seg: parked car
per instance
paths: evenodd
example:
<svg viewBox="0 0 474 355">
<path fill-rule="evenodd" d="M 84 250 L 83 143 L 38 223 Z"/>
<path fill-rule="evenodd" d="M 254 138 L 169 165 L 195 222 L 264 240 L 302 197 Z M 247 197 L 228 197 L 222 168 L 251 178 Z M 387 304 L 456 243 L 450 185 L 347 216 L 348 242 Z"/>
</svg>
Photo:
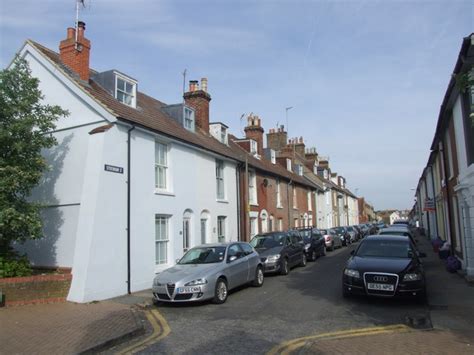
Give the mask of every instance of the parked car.
<svg viewBox="0 0 474 355">
<path fill-rule="evenodd" d="M 314 228 L 303 228 L 299 230 L 300 234 L 303 238 L 305 245 L 305 252 L 308 260 L 315 261 L 317 257 L 324 256 L 326 253 L 325 241 L 321 233 L 318 229 Z"/>
<path fill-rule="evenodd" d="M 185 255 L 178 261 L 176 265 L 161 272 L 154 279 L 152 287 L 153 296 L 156 301 L 167 302 L 179 302 L 200 301 L 211 299 L 215 304 L 220 304 L 226 301 L 230 289 L 249 283 L 257 287 L 262 286 L 264 281 L 264 267 L 259 255 L 250 244 L 242 242 L 232 242 L 197 246 L 187 251 Z"/>
<path fill-rule="evenodd" d="M 362 295 L 387 297 L 402 296 L 409 296 L 424 300 L 426 293 L 425 277 L 423 267 L 419 257 L 427 256 L 423 253 L 418 253 L 409 238 L 398 236 L 384 236 L 376 235 L 365 238 L 360 244 L 356 250 L 351 252 L 351 256 L 347 262 L 342 274 L 342 292 L 344 297 L 357 294 Z"/>
<path fill-rule="evenodd" d="M 342 244 L 342 246 L 346 246 L 351 243 L 351 237 L 346 227 L 337 227 L 333 228 L 338 236 L 340 237 Z"/>
<path fill-rule="evenodd" d="M 359 236 L 359 232 L 353 226 L 349 226 L 347 227 L 346 228 L 348 233 L 350 237 L 350 243 L 352 243 L 356 242 L 360 239 Z"/>
<path fill-rule="evenodd" d="M 332 229 L 320 229 L 320 231 L 324 238 L 325 242 L 326 250 L 332 251 L 336 248 L 338 248 L 342 247 L 342 242 L 340 238 L 337 234 L 335 230 L 331 228 Z"/>
<path fill-rule="evenodd" d="M 416 240 L 413 234 L 409 229 L 404 227 L 405 226 L 400 227 L 396 226 L 392 226 L 387 228 L 382 229 L 379 233 L 379 235 L 394 235 L 405 236 L 409 238 L 414 245 L 416 245 Z"/>
<path fill-rule="evenodd" d="M 363 238 L 364 237 L 368 235 L 369 235 L 369 228 L 364 224 L 360 224 L 359 227 L 362 233 Z"/>
<path fill-rule="evenodd" d="M 279 273 L 283 275 L 287 275 L 292 267 L 299 265 L 302 266 L 306 266 L 307 260 L 303 239 L 297 230 L 293 230 L 286 232 L 273 232 L 257 235 L 250 240 L 250 245 L 259 253 L 262 263 L 264 263 L 264 273 Z"/>
</svg>

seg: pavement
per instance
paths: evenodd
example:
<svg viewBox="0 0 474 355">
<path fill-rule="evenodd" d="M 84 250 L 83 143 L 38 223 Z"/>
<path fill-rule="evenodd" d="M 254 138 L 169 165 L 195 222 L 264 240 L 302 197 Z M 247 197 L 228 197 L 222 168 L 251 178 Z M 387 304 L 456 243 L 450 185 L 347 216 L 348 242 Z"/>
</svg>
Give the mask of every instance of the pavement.
<svg viewBox="0 0 474 355">
<path fill-rule="evenodd" d="M 181 305 L 151 306 L 151 294 L 149 290 L 105 301 L 84 304 L 66 303 L 22 306 L 0 309 L 0 354 L 34 353 L 39 354 L 88 353 L 135 353 L 139 352 L 180 353 L 287 353 L 338 354 L 342 353 L 361 354 L 381 353 L 394 354 L 410 353 L 425 354 L 474 354 L 474 332 L 471 324 L 474 319 L 474 287 L 459 275 L 446 272 L 443 261 L 433 252 L 427 237 L 419 236 L 419 248 L 427 254 L 424 263 L 428 288 L 427 305 L 418 306 L 393 300 L 366 299 L 344 300 L 340 294 L 339 277 L 330 276 L 339 273 L 352 247 L 339 250 L 303 268 L 295 268 L 288 277 L 268 277 L 262 289 L 244 287 L 231 294 L 226 304 L 218 306 L 206 303 L 193 306 Z"/>
</svg>

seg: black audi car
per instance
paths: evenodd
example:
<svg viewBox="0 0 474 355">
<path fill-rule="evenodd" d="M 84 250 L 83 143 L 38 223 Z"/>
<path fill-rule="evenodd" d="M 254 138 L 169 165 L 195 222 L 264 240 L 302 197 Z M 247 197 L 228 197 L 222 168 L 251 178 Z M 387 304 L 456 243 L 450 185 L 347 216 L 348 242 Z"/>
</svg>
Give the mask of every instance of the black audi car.
<svg viewBox="0 0 474 355">
<path fill-rule="evenodd" d="M 414 297 L 421 301 L 425 299 L 426 292 L 424 271 L 420 258 L 426 255 L 417 251 L 410 239 L 402 236 L 388 235 L 374 235 L 364 238 L 356 250 L 352 251 L 342 275 L 342 282 L 343 296 L 358 295 L 379 296 L 383 297 L 406 296 Z"/>
</svg>

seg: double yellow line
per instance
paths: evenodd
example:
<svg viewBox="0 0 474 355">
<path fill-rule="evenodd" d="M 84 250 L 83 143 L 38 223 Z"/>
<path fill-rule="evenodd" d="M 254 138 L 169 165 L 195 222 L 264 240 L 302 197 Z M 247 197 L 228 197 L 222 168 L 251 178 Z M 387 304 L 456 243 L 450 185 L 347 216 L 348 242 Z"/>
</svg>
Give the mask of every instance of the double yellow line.
<svg viewBox="0 0 474 355">
<path fill-rule="evenodd" d="M 151 310 L 147 311 L 146 316 L 148 320 L 153 328 L 153 331 L 151 335 L 141 341 L 121 350 L 119 354 L 123 355 L 126 354 L 134 354 L 139 352 L 145 349 L 149 346 L 159 341 L 169 335 L 171 330 L 167 323 L 165 319 L 159 312 L 156 308 Z"/>
<path fill-rule="evenodd" d="M 401 333 L 410 331 L 409 327 L 402 324 L 388 326 L 354 329 L 324 333 L 321 334 L 303 337 L 291 340 L 278 345 L 270 350 L 267 355 L 285 354 L 290 354 L 294 351 L 304 346 L 311 341 L 348 338 L 352 337 L 373 335 L 393 333 Z"/>
</svg>

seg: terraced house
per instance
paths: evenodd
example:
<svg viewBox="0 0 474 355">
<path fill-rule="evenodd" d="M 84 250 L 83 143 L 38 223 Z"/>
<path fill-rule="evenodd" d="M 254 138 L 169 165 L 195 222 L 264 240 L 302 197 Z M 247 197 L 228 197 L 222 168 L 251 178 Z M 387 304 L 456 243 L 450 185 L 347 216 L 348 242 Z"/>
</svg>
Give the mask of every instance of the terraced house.
<svg viewBox="0 0 474 355">
<path fill-rule="evenodd" d="M 469 278 L 474 278 L 474 68 L 474 33 L 464 38 L 457 61 L 440 109 L 436 130 L 431 147 L 431 151 L 427 164 L 424 169 L 417 188 L 417 201 L 415 207 L 419 220 L 432 239 L 439 237 L 449 243 L 451 247 L 451 253 L 460 259 L 462 266 Z"/>
<path fill-rule="evenodd" d="M 76 28 L 68 28 L 66 38 L 59 43 L 59 51 L 55 52 L 31 40 L 26 41 L 18 53 L 29 62 L 33 76 L 38 78 L 45 103 L 58 104 L 70 112 L 69 117 L 60 120 L 53 133 L 59 144 L 44 153 L 51 169 L 30 198 L 43 204 L 44 239 L 15 246 L 26 253 L 35 266 L 70 269 L 73 277 L 67 300 L 78 302 L 100 300 L 149 288 L 155 274 L 173 265 L 189 248 L 203 243 L 248 240 L 255 234 L 268 231 L 320 225 L 323 213 L 318 201 L 325 195 L 326 207 L 330 206 L 329 189 L 343 190 L 328 180 L 316 176 L 319 166 L 305 154 L 303 144 L 300 161 L 290 154 L 292 148 L 282 126 L 276 136 L 273 129 L 267 137 L 269 141 L 280 139 L 280 146 L 276 151 L 271 144 L 265 150 L 263 144 L 263 128 L 259 117 L 250 115 L 243 139 L 230 135 L 225 122 L 211 122 L 209 111 L 211 99 L 206 78 L 191 81 L 181 103 L 166 104 L 139 91 L 139 80 L 116 69 L 97 72 L 90 67 L 91 42 L 85 37 L 85 23 L 79 22 Z M 328 227 L 335 226 L 332 216 Z"/>
</svg>

